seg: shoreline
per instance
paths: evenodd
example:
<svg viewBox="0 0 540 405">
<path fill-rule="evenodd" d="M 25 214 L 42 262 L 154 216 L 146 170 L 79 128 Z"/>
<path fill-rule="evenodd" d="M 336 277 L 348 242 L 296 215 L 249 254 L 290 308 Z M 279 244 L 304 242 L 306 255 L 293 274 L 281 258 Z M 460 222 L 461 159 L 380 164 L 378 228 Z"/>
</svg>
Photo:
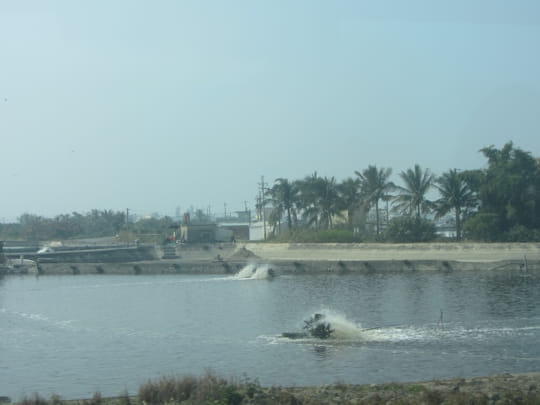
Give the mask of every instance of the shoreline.
<svg viewBox="0 0 540 405">
<path fill-rule="evenodd" d="M 346 384 L 337 382 L 333 384 L 316 386 L 270 387 L 262 387 L 254 380 L 247 379 L 236 383 L 232 380 L 227 381 L 211 374 L 199 378 L 199 384 L 223 384 L 213 389 L 206 388 L 206 394 L 214 396 L 214 401 L 223 400 L 223 392 L 231 399 L 234 395 L 244 405 L 275 404 L 307 404 L 412 404 L 422 403 L 427 404 L 459 404 L 468 403 L 503 404 L 514 403 L 535 404 L 540 402 L 540 372 L 530 372 L 528 373 L 508 373 L 479 377 L 464 378 L 460 377 L 427 381 L 398 383 L 392 382 L 377 384 Z M 145 392 L 141 385 L 138 395 L 130 395 L 126 392 L 124 396 L 102 398 L 98 390 L 92 399 L 62 399 L 58 396 L 54 397 L 48 402 L 43 398 L 41 404 L 64 405 L 116 405 L 163 404 L 160 400 L 150 401 L 140 398 L 141 389 Z M 197 377 L 188 376 L 163 380 L 180 386 L 187 381 L 197 384 Z M 187 399 L 189 404 L 210 403 L 211 398 L 191 398 Z M 24 398 L 14 404 L 34 404 L 39 395 L 35 393 L 34 397 Z M 183 401 L 170 398 L 166 403 L 180 403 Z M 3 403 L 10 403 L 11 399 L 6 397 L 0 397 L 4 399 Z M 154 386 L 159 390 L 159 380 L 154 380 Z M 171 389 L 170 383 L 167 389 Z"/>
<path fill-rule="evenodd" d="M 459 271 L 500 271 L 536 274 L 540 272 L 540 243 L 448 243 L 404 244 L 311 244 L 271 243 L 217 244 L 185 244 L 168 247 L 165 255 L 165 248 L 160 246 L 143 246 L 139 248 L 113 248 L 59 252 L 37 258 L 36 266 L 14 266 L 12 274 L 64 275 L 71 274 L 121 274 L 235 274 L 248 264 L 271 266 L 276 274 L 362 274 L 391 272 L 410 273 L 420 271 L 450 272 Z"/>
<path fill-rule="evenodd" d="M 540 372 L 512 374 L 508 373 L 483 377 L 463 378 L 456 378 L 416 382 L 355 385 L 339 384 L 317 387 L 300 387 L 286 388 L 285 390 L 290 393 L 301 403 L 318 403 L 322 404 L 345 403 L 446 403 L 500 403 L 513 403 L 517 401 L 528 399 L 536 402 L 540 401 Z"/>
<path fill-rule="evenodd" d="M 321 260 L 314 261 L 306 260 L 301 261 L 275 260 L 271 261 L 251 259 L 242 261 L 198 261 L 164 260 L 118 263 L 48 263 L 40 264 L 36 270 L 21 269 L 17 274 L 33 274 L 42 276 L 51 275 L 194 275 L 232 275 L 237 273 L 249 264 L 259 267 L 264 266 L 272 268 L 276 276 L 293 274 L 300 275 L 309 275 L 332 274 L 338 275 L 355 274 L 365 274 L 400 273 L 413 274 L 419 272 L 432 272 L 445 273 L 479 271 L 504 272 L 508 274 L 540 274 L 540 261 L 529 261 L 526 270 L 522 261 L 516 260 L 466 262 L 462 261 L 410 260 L 347 261 Z"/>
</svg>

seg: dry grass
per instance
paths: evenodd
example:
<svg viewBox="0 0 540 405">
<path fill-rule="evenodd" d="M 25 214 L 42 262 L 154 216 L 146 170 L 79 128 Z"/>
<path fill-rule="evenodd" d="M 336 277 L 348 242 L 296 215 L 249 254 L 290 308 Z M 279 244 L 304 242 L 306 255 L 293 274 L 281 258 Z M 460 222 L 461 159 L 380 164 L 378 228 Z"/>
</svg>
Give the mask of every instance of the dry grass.
<svg viewBox="0 0 540 405">
<path fill-rule="evenodd" d="M 22 405 L 48 405 L 48 401 L 37 393 L 30 397 L 23 397 L 19 404 Z"/>
<path fill-rule="evenodd" d="M 19 405 L 206 405 L 309 405 L 332 404 L 397 404 L 401 405 L 418 404 L 433 405 L 443 403 L 447 405 L 519 404 L 528 405 L 540 405 L 540 377 L 537 373 L 512 376 L 506 375 L 481 378 L 469 380 L 455 379 L 409 384 L 394 383 L 374 385 L 350 385 L 340 381 L 331 386 L 282 388 L 278 387 L 261 388 L 257 380 L 251 380 L 247 376 L 234 380 L 227 380 L 219 377 L 209 370 L 199 378 L 191 376 L 179 377 L 171 376 L 148 381 L 140 386 L 137 397 L 130 397 L 126 390 L 117 398 L 102 398 L 101 393 L 97 391 L 91 399 L 72 401 L 65 401 L 55 394 L 48 400 L 37 394 L 21 399 Z"/>
<path fill-rule="evenodd" d="M 172 377 L 163 377 L 156 381 L 150 380 L 140 386 L 138 394 L 138 400 L 147 404 L 156 405 L 160 405 L 170 403 L 181 403 L 187 400 L 189 404 L 210 403 L 229 405 L 237 405 L 241 403 L 247 390 L 245 385 L 229 382 L 224 379 L 217 377 L 212 371 L 207 371 L 205 375 L 199 378 L 188 376 L 180 378 Z"/>
</svg>

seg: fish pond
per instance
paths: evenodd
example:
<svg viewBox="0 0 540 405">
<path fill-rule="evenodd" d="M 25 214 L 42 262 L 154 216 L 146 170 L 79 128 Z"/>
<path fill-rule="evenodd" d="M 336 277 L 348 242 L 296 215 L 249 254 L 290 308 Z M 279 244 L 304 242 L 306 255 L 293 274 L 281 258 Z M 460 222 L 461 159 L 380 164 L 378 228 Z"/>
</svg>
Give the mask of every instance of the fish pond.
<svg viewBox="0 0 540 405">
<path fill-rule="evenodd" d="M 249 267 L 237 275 L 140 275 L 36 276 L 6 277 L 0 281 L 0 394 L 16 400 L 36 392 L 46 396 L 56 393 L 65 398 L 91 397 L 98 390 L 105 396 L 114 396 L 126 391 L 135 395 L 140 383 L 163 376 L 203 375 L 208 369 L 225 378 L 247 376 L 265 385 L 298 386 L 328 384 L 339 382 L 355 384 L 414 381 L 540 370 L 540 274 L 489 272 L 438 272 L 326 275 L 280 275 L 270 278 L 264 266 L 259 268 Z M 322 314 L 333 332 L 327 340 L 304 336 L 297 339 L 286 338 L 281 334 L 301 332 L 313 314 Z"/>
</svg>

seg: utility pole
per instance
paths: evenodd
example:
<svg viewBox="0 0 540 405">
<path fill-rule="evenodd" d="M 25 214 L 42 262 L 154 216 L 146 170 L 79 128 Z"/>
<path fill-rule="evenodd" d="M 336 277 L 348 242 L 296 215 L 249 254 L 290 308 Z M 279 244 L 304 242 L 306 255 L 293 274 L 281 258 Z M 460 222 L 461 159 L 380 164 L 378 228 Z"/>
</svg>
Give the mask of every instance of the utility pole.
<svg viewBox="0 0 540 405">
<path fill-rule="evenodd" d="M 247 202 L 245 199 L 244 201 L 245 215 L 249 216 L 248 217 L 248 223 L 251 224 L 251 215 L 249 210 L 248 209 Z"/>
<path fill-rule="evenodd" d="M 127 245 L 129 246 L 129 213 L 129 208 L 126 208 L 126 233 Z"/>
<path fill-rule="evenodd" d="M 265 206 L 265 192 L 266 188 L 265 185 L 264 176 L 261 176 L 261 183 L 259 183 L 260 187 L 261 205 L 263 223 L 264 239 L 265 241 L 267 236 L 266 229 Z"/>
</svg>

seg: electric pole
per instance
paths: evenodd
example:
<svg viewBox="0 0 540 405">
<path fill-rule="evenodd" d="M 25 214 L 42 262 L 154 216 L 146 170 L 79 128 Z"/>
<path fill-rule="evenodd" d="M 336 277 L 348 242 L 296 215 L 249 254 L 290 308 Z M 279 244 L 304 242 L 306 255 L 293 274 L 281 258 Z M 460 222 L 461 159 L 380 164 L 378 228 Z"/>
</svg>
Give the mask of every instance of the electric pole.
<svg viewBox="0 0 540 405">
<path fill-rule="evenodd" d="M 261 183 L 259 183 L 260 187 L 261 205 L 263 224 L 264 240 L 266 240 L 266 228 L 265 207 L 265 192 L 266 188 L 265 185 L 264 176 L 261 176 Z"/>
<path fill-rule="evenodd" d="M 126 234 L 127 244 L 129 247 L 129 208 L 126 208 Z"/>
<path fill-rule="evenodd" d="M 248 209 L 247 202 L 245 199 L 244 201 L 245 215 L 249 216 L 248 217 L 248 223 L 251 224 L 251 215 L 249 210 Z"/>
</svg>

